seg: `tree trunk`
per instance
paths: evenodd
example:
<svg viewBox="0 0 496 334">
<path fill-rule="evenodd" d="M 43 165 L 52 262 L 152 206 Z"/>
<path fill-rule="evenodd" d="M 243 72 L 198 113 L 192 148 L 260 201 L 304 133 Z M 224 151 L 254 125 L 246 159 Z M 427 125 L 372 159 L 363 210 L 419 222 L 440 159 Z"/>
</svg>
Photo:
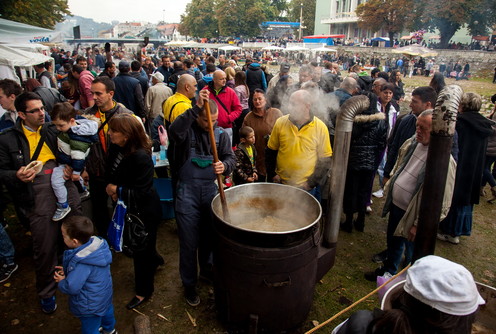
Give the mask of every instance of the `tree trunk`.
<svg viewBox="0 0 496 334">
<path fill-rule="evenodd" d="M 390 41 L 390 47 L 394 47 L 394 34 L 396 33 L 389 31 L 388 34 Z"/>
<path fill-rule="evenodd" d="M 448 48 L 449 41 L 450 41 L 453 36 L 460 27 L 460 24 L 455 23 L 444 20 L 441 20 L 439 25 L 438 28 L 440 32 L 440 47 L 444 49 Z"/>
</svg>

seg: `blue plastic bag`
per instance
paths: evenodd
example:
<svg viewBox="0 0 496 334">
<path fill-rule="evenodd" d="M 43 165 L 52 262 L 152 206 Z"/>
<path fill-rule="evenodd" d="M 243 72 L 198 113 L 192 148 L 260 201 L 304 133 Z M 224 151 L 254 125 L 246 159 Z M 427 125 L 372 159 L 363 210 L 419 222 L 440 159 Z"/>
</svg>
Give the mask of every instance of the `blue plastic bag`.
<svg viewBox="0 0 496 334">
<path fill-rule="evenodd" d="M 108 238 L 108 242 L 113 249 L 118 252 L 122 252 L 123 248 L 123 235 L 125 223 L 125 219 L 127 211 L 127 207 L 120 195 L 119 196 L 108 230 L 107 234 Z M 120 194 L 120 188 L 118 193 Z"/>
</svg>

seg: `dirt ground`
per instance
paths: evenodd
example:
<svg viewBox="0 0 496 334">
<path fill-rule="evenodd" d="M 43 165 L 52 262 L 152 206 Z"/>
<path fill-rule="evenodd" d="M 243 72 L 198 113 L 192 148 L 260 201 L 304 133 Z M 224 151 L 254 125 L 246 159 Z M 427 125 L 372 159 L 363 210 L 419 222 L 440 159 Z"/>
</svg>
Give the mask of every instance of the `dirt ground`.
<svg viewBox="0 0 496 334">
<path fill-rule="evenodd" d="M 305 323 L 290 333 L 303 333 L 313 327 L 315 323 L 321 323 L 375 288 L 375 284 L 367 281 L 363 277 L 363 273 L 375 269 L 377 265 L 371 262 L 371 256 L 385 247 L 386 219 L 378 216 L 383 204 L 383 199 L 374 199 L 373 211 L 367 218 L 364 232 L 340 233 L 335 266 L 328 273 L 316 286 L 313 305 Z M 157 246 L 160 253 L 164 256 L 166 263 L 156 274 L 155 294 L 148 302 L 138 308 L 140 312 L 150 317 L 153 333 L 228 333 L 226 327 L 217 320 L 213 296 L 213 288 L 202 282 L 199 290 L 202 303 L 196 308 L 188 306 L 183 299 L 178 269 L 178 249 L 177 230 L 174 220 L 162 222 L 159 228 Z M 8 281 L 0 285 L 0 334 L 27 333 L 51 334 L 56 333 L 76 333 L 80 331 L 79 321 L 69 313 L 67 297 L 57 292 L 58 309 L 53 315 L 46 315 L 41 312 L 36 294 L 30 235 L 17 223 L 15 216 L 8 216 L 9 226 L 7 230 L 13 240 L 16 250 L 16 258 L 19 268 Z M 496 247 L 494 236 L 496 228 L 496 204 L 490 204 L 482 197 L 481 204 L 475 207 L 473 233 L 471 237 L 462 237 L 460 245 L 438 242 L 436 246 L 436 254 L 465 265 L 474 274 L 475 280 L 496 287 Z M 134 294 L 133 264 L 130 259 L 121 254 L 115 254 L 112 266 L 114 285 L 114 303 L 119 334 L 134 334 L 133 322 L 138 313 L 126 309 L 125 305 Z M 359 308 L 372 308 L 378 306 L 378 298 L 374 297 L 362 303 Z M 319 332 L 328 333 L 346 314 Z M 187 312 L 196 320 L 197 327 L 193 327 Z M 160 318 L 159 314 L 168 319 Z"/>
<path fill-rule="evenodd" d="M 368 216 L 364 233 L 340 233 L 339 241 L 335 265 L 316 287 L 313 306 L 306 322 L 290 333 L 302 333 L 313 327 L 312 321 L 322 322 L 375 288 L 375 284 L 367 281 L 363 277 L 363 273 L 374 269 L 376 265 L 369 260 L 372 255 L 383 248 L 385 243 L 386 220 L 378 215 L 383 203 L 383 199 L 375 199 L 372 207 L 374 211 Z M 158 249 L 167 262 L 156 274 L 156 287 L 154 297 L 138 310 L 150 317 L 153 333 L 228 333 L 225 326 L 217 320 L 213 298 L 212 287 L 203 283 L 199 286 L 202 302 L 199 307 L 193 308 L 187 305 L 182 296 L 182 289 L 178 272 L 178 244 L 175 222 L 171 220 L 162 222 L 159 228 Z M 0 286 L 0 333 L 33 333 L 46 334 L 79 332 L 79 321 L 68 312 L 67 296 L 57 292 L 58 309 L 53 315 L 46 315 L 41 312 L 36 295 L 33 265 L 31 257 L 31 239 L 22 228 L 15 223 L 15 218 L 11 216 L 8 230 L 16 247 L 19 268 L 7 282 Z M 484 200 L 475 208 L 473 236 L 462 237 L 459 245 L 437 242 L 436 254 L 461 263 L 471 270 L 476 280 L 492 286 L 496 286 L 496 246 L 494 242 L 496 204 L 490 204 Z M 132 260 L 121 254 L 116 254 L 112 266 L 114 285 L 114 303 L 119 334 L 133 334 L 133 320 L 138 314 L 125 308 L 125 304 L 133 295 L 133 281 Z M 378 299 L 374 297 L 363 303 L 359 308 L 372 308 L 378 306 Z M 197 327 L 193 327 L 186 312 L 196 319 Z M 320 331 L 328 334 L 337 321 Z M 168 320 L 161 319 L 158 314 L 164 315 Z"/>
</svg>

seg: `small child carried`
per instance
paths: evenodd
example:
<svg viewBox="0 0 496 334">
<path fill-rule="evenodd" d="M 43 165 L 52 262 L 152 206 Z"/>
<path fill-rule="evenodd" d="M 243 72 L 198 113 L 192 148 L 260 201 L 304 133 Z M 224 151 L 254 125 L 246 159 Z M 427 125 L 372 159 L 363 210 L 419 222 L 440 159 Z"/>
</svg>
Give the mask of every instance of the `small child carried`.
<svg viewBox="0 0 496 334">
<path fill-rule="evenodd" d="M 236 161 L 236 167 L 234 171 L 234 183 L 237 185 L 254 182 L 258 180 L 258 176 L 255 164 L 256 158 L 256 150 L 254 146 L 255 142 L 255 135 L 254 131 L 251 127 L 245 126 L 239 130 L 240 143 L 237 146 L 235 151 Z"/>
<path fill-rule="evenodd" d="M 81 186 L 82 192 L 86 191 L 83 180 L 80 175 L 84 168 L 85 164 L 85 160 L 89 153 L 91 145 L 98 140 L 97 134 L 98 128 L 98 122 L 84 118 L 76 119 L 76 110 L 69 102 L 55 104 L 51 114 L 52 122 L 60 132 L 57 138 L 58 150 L 57 159 L 59 166 L 54 168 L 51 178 L 51 184 L 57 200 L 57 208 L 52 219 L 54 221 L 59 221 L 66 217 L 71 210 L 67 198 L 67 191 L 65 184 L 64 170 L 68 164 L 73 170 L 72 181 L 80 182 Z"/>
<path fill-rule="evenodd" d="M 55 266 L 54 278 L 58 285 L 59 290 L 69 296 L 69 307 L 71 312 L 80 319 L 82 327 L 82 333 L 99 334 L 97 333 L 116 334 L 115 325 L 114 310 L 112 301 L 113 293 L 110 265 L 112 261 L 112 254 L 106 241 L 94 235 L 94 226 L 89 218 L 82 216 L 70 216 L 62 224 L 61 229 L 64 242 L 69 249 L 63 252 L 63 266 Z M 99 332 L 100 326 L 103 331 Z"/>
</svg>

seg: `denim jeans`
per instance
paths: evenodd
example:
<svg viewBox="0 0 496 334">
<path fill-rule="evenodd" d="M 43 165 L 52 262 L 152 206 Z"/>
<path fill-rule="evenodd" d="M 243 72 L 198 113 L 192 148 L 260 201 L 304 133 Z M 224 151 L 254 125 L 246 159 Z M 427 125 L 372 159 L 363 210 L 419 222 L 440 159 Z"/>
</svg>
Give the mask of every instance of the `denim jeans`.
<svg viewBox="0 0 496 334">
<path fill-rule="evenodd" d="M 387 251 L 388 257 L 384 265 L 384 269 L 392 275 L 396 274 L 402 259 L 403 252 L 405 252 L 405 263 L 410 263 L 413 255 L 413 249 L 414 243 L 409 241 L 405 238 L 396 236 L 394 234 L 399 222 L 404 215 L 405 211 L 391 203 L 387 231 Z"/>
<path fill-rule="evenodd" d="M 496 182 L 494 177 L 491 172 L 491 167 L 496 160 L 496 156 L 487 156 L 486 154 L 485 160 L 485 164 L 483 172 L 482 182 L 481 187 L 485 186 L 487 182 L 492 187 L 496 186 Z"/>
<path fill-rule="evenodd" d="M 0 224 L 0 265 L 5 264 L 9 265 L 14 263 L 14 254 L 15 252 L 14 247 L 9 237 L 2 224 Z"/>
<path fill-rule="evenodd" d="M 99 329 L 101 326 L 104 332 L 110 333 L 113 329 L 114 331 L 116 321 L 115 321 L 113 304 L 110 304 L 105 315 L 101 316 L 95 316 L 79 317 L 82 326 L 81 331 L 82 334 L 100 334 Z"/>
</svg>

